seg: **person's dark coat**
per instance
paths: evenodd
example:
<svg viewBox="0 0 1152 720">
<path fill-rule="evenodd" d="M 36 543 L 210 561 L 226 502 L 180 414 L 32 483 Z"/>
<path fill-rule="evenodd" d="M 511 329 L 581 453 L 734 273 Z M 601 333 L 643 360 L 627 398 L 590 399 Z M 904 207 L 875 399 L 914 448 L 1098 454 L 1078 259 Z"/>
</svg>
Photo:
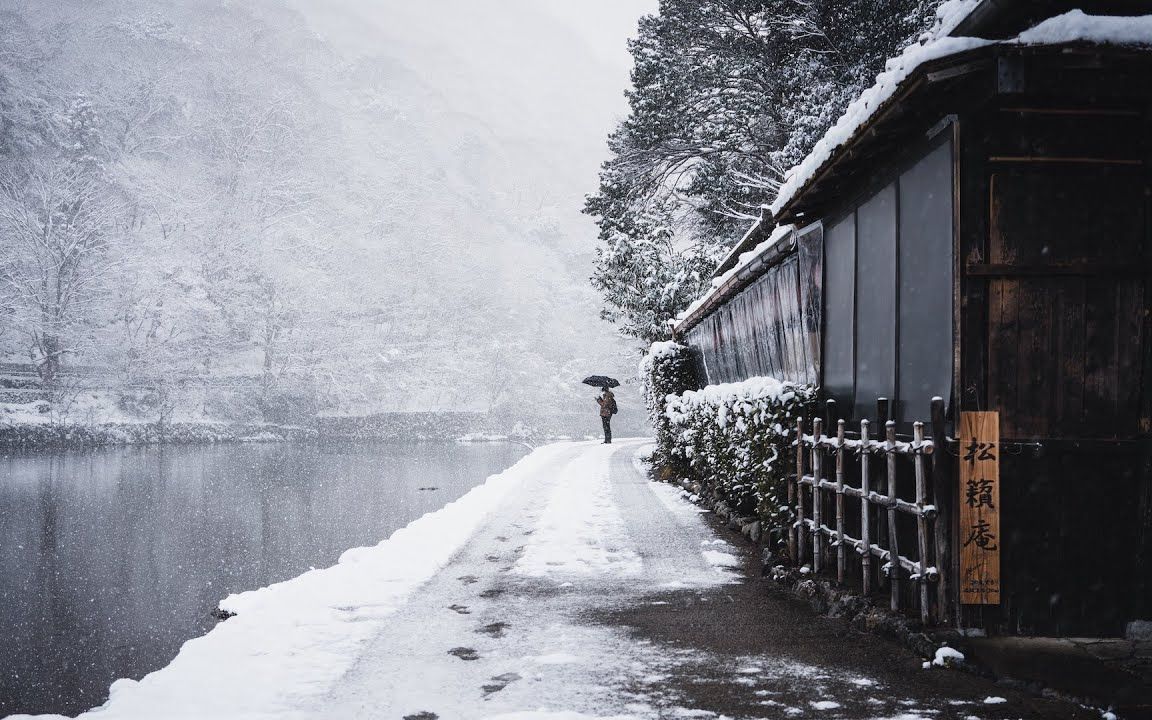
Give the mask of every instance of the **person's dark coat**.
<svg viewBox="0 0 1152 720">
<path fill-rule="evenodd" d="M 610 390 L 606 390 L 596 400 L 600 407 L 600 416 L 603 418 L 610 418 L 613 414 L 611 409 L 614 396 Z"/>
</svg>

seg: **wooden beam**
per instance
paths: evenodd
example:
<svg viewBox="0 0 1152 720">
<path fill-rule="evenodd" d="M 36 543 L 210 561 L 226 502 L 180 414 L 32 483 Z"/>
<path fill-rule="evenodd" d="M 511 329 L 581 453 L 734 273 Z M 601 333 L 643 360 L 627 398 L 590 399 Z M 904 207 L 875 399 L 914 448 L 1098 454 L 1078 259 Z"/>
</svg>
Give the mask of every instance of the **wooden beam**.
<svg viewBox="0 0 1152 720">
<path fill-rule="evenodd" d="M 1122 276 L 1149 276 L 1149 269 L 1135 264 L 1089 263 L 1081 263 L 1062 265 L 1024 265 L 985 263 L 975 263 L 964 266 L 965 274 L 972 277 L 1038 277 L 1061 276 L 1103 276 L 1107 277 Z"/>
<path fill-rule="evenodd" d="M 992 156 L 987 159 L 991 162 L 1024 163 L 1060 163 L 1083 164 L 1094 164 L 1136 166 L 1141 166 L 1145 163 L 1140 159 L 1073 157 L 1029 156 Z"/>
</svg>

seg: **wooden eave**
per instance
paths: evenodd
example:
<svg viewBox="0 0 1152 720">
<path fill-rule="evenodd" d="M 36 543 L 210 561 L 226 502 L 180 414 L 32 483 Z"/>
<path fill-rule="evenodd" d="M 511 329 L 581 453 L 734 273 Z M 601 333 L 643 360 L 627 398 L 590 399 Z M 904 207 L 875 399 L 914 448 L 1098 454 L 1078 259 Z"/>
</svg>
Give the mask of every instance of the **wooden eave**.
<svg viewBox="0 0 1152 720">
<path fill-rule="evenodd" d="M 722 304 L 734 296 L 761 276 L 783 258 L 790 254 L 795 247 L 795 233 L 790 237 L 784 237 L 760 256 L 742 268 L 725 282 L 710 296 L 708 300 L 676 325 L 676 334 L 680 334 L 689 331 L 718 308 Z"/>
<path fill-rule="evenodd" d="M 1060 65 L 1077 66 L 1087 56 L 1103 59 L 1139 58 L 1152 61 L 1152 51 L 1140 48 L 1105 46 L 1087 43 L 1068 43 L 1047 46 L 993 45 L 974 49 L 923 64 L 909 75 L 894 94 L 880 106 L 849 140 L 837 148 L 809 180 L 779 211 L 776 220 L 782 224 L 806 225 L 836 211 L 865 179 L 876 174 L 874 167 L 884 168 L 899 155 L 903 146 L 920 134 L 929 132 L 950 115 L 959 115 L 994 96 L 997 92 L 996 64 L 1003 58 L 1047 58 Z"/>
<path fill-rule="evenodd" d="M 992 39 L 1007 39 L 1015 36 L 1042 20 L 1060 15 L 1069 11 L 1079 9 L 1090 15 L 1133 16 L 1144 14 L 1148 9 L 1147 0 L 982 0 L 949 34 L 954 37 L 976 37 Z"/>
<path fill-rule="evenodd" d="M 973 49 L 924 63 L 913 71 L 847 142 L 838 147 L 805 185 L 780 210 L 773 223 L 761 223 L 762 227 L 745 237 L 746 252 L 763 240 L 775 225 L 793 224 L 800 228 L 825 218 L 848 204 L 869 178 L 888 170 L 902 153 L 910 138 L 930 132 L 950 115 L 958 115 L 994 97 L 998 90 L 996 72 L 998 59 L 1012 57 L 1047 57 L 1059 64 L 1077 65 L 1086 56 L 1115 59 L 1136 58 L 1152 63 L 1152 51 L 1140 48 L 1105 46 L 1087 43 L 1069 43 L 1048 46 L 992 45 Z M 708 300 L 676 325 L 677 334 L 685 333 L 766 272 L 795 248 L 794 238 L 785 238 L 712 292 Z"/>
<path fill-rule="evenodd" d="M 738 265 L 741 255 L 754 249 L 768 238 L 775 229 L 776 225 L 770 213 L 765 210 L 761 218 L 729 252 L 713 272 L 713 278 L 719 277 Z"/>
<path fill-rule="evenodd" d="M 856 132 L 849 140 L 837 148 L 799 191 L 778 211 L 778 222 L 803 225 L 814 221 L 839 199 L 843 198 L 846 185 L 860 184 L 862 170 L 892 156 L 907 137 L 915 131 L 926 132 L 948 114 L 956 112 L 959 99 L 956 91 L 962 84 L 970 84 L 972 76 L 992 69 L 994 47 L 981 47 L 928 62 L 916 68 Z"/>
</svg>

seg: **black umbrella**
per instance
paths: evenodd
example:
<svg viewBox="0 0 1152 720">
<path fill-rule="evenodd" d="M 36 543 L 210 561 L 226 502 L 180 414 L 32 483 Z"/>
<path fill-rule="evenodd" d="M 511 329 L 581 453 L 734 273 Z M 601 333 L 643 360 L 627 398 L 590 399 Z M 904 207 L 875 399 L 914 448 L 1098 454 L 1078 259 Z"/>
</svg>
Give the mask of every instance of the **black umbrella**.
<svg viewBox="0 0 1152 720">
<path fill-rule="evenodd" d="M 597 387 L 616 387 L 620 385 L 620 381 L 606 376 L 594 375 L 586 378 L 582 381 L 584 384 Z"/>
</svg>

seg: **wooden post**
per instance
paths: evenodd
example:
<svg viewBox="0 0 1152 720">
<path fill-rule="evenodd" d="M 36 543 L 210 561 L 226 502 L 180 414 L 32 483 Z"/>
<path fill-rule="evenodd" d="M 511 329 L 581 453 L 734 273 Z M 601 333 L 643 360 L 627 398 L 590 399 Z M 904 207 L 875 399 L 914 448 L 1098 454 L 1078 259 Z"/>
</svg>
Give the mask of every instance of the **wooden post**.
<svg viewBox="0 0 1152 720">
<path fill-rule="evenodd" d="M 813 573 L 819 573 L 821 569 L 822 553 L 821 529 L 822 515 L 822 504 L 820 494 L 820 483 L 822 476 L 822 450 L 820 443 L 823 436 L 822 420 L 816 417 L 813 421 L 813 437 L 812 462 L 814 482 L 812 488 L 813 506 L 812 510 L 813 520 L 812 554 L 813 560 Z"/>
<path fill-rule="evenodd" d="M 929 614 L 930 608 L 927 576 L 928 562 L 928 522 L 923 512 L 923 508 L 927 503 L 927 489 L 924 464 L 924 456 L 921 451 L 924 441 L 924 423 L 917 421 L 914 425 L 914 445 L 918 448 L 913 456 L 915 474 L 916 496 L 916 502 L 921 510 L 917 515 L 919 593 L 921 622 L 926 625 L 930 622 Z"/>
<path fill-rule="evenodd" d="M 897 518 L 898 512 L 896 507 L 897 493 L 897 485 L 896 481 L 897 469 L 895 446 L 896 438 L 896 423 L 890 419 L 886 424 L 887 495 L 889 503 L 887 516 L 889 562 L 890 606 L 892 611 L 899 611 L 899 591 L 901 566 L 899 559 L 900 555 L 897 528 Z"/>
<path fill-rule="evenodd" d="M 887 426 L 886 425 L 891 418 L 890 411 L 892 406 L 888 398 L 878 398 L 877 403 L 877 412 L 878 424 Z"/>
<path fill-rule="evenodd" d="M 826 426 L 830 428 L 835 426 L 836 422 L 840 419 L 838 414 L 837 403 L 835 399 L 828 399 L 825 404 L 825 412 L 824 421 Z"/>
<path fill-rule="evenodd" d="M 880 507 L 874 507 L 878 544 L 883 548 L 889 547 L 888 526 L 883 517 L 885 511 Z M 877 416 L 878 439 L 883 439 L 883 433 L 890 416 L 890 404 L 887 398 L 878 398 L 876 406 L 877 410 Z M 885 571 L 882 563 L 877 563 L 876 570 L 876 577 L 880 588 L 890 588 L 891 580 Z M 882 479 L 878 477 L 878 492 L 885 492 Z"/>
<path fill-rule="evenodd" d="M 943 398 L 937 397 L 932 399 L 931 410 L 932 436 L 934 447 L 932 466 L 932 500 L 938 511 L 934 526 L 935 560 L 939 573 L 937 584 L 937 624 L 949 624 L 953 616 L 952 575 L 954 568 L 951 555 L 952 495 L 951 468 L 947 444 L 945 413 L 945 404 Z"/>
<path fill-rule="evenodd" d="M 837 420 L 836 473 L 836 495 L 835 499 L 837 546 L 837 583 L 844 584 L 846 569 L 846 549 L 844 544 L 845 512 L 844 483 L 844 458 L 845 420 Z"/>
<path fill-rule="evenodd" d="M 796 473 L 794 481 L 789 484 L 788 493 L 789 506 L 794 508 L 796 513 L 796 519 L 789 531 L 788 540 L 788 549 L 791 562 L 797 567 L 802 566 L 802 561 L 798 553 L 798 535 L 802 532 L 803 510 L 801 501 L 802 493 L 802 481 L 804 474 L 803 418 L 799 418 L 797 422 L 796 431 Z"/>
<path fill-rule="evenodd" d="M 870 490 L 869 463 L 870 455 L 868 451 L 869 435 L 869 422 L 866 418 L 860 422 L 860 434 L 862 450 L 860 461 L 862 495 L 861 500 L 862 580 L 863 595 L 868 596 L 871 592 L 871 554 L 870 531 L 870 507 L 869 496 Z"/>
</svg>

